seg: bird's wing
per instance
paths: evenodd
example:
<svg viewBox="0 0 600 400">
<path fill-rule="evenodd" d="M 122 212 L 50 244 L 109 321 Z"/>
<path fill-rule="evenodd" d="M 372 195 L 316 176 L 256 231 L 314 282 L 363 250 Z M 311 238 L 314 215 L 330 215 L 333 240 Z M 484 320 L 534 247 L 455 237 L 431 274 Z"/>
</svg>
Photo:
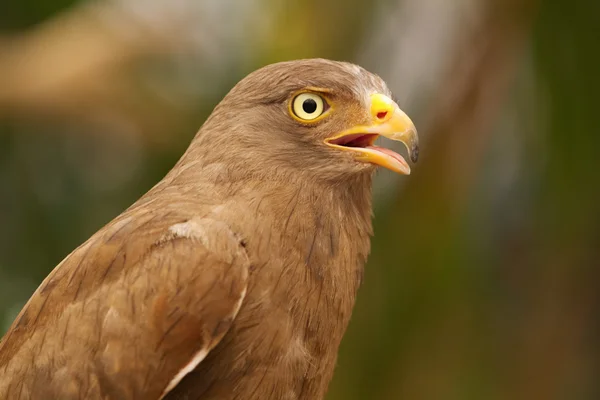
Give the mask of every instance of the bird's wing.
<svg viewBox="0 0 600 400">
<path fill-rule="evenodd" d="M 179 383 L 185 374 L 194 369 L 227 332 L 241 305 L 246 292 L 249 262 L 242 243 L 223 222 L 207 218 L 183 218 L 175 213 L 158 216 L 151 211 L 141 215 L 125 214 L 95 235 L 65 259 L 45 280 L 21 312 L 0 345 L 0 399 L 40 398 L 49 399 L 160 399 Z"/>
</svg>

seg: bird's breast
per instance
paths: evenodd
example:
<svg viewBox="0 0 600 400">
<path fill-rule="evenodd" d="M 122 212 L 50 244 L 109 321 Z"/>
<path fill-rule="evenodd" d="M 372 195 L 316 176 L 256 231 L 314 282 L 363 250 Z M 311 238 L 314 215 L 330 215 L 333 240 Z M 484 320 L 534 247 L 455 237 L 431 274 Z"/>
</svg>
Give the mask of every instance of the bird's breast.
<svg viewBox="0 0 600 400">
<path fill-rule="evenodd" d="M 243 239 L 251 264 L 248 291 L 242 306 L 227 335 L 192 374 L 191 380 L 195 387 L 189 394 L 202 393 L 203 399 L 227 399 L 242 395 L 246 399 L 304 399 L 317 400 L 323 398 L 335 366 L 339 344 L 347 327 L 369 249 L 370 209 L 364 216 L 346 215 L 346 209 L 317 207 L 314 200 L 306 191 L 282 192 L 276 196 L 246 200 L 228 204 L 219 209 L 219 214 Z"/>
<path fill-rule="evenodd" d="M 248 236 L 246 245 L 252 264 L 248 293 L 236 320 L 222 345 L 223 350 L 231 354 L 228 360 L 219 355 L 214 364 L 221 364 L 233 374 L 240 374 L 239 379 L 250 389 L 269 381 L 265 387 L 278 393 L 273 398 L 265 395 L 255 398 L 290 399 L 320 399 L 324 394 L 333 372 L 340 342 L 348 324 L 355 298 L 362 274 L 364 255 L 359 253 L 362 247 L 352 243 L 352 238 L 340 235 L 340 230 L 331 231 L 328 227 L 329 221 L 315 219 L 312 228 L 306 220 L 295 226 L 289 225 L 271 226 L 270 231 Z"/>
</svg>

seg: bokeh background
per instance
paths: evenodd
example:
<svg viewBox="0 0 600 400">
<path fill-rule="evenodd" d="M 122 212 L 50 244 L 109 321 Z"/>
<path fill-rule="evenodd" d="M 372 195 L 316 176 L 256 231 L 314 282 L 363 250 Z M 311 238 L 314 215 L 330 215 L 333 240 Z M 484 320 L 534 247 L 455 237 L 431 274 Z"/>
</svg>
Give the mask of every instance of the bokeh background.
<svg viewBox="0 0 600 400">
<path fill-rule="evenodd" d="M 315 56 L 354 61 L 383 76 L 420 130 L 423 156 L 409 178 L 379 172 L 375 187 L 375 232 L 372 253 L 351 325 L 344 341 L 328 400 L 381 399 L 562 399 L 600 399 L 600 130 L 598 105 L 600 65 L 600 2 L 557 0 L 333 0 L 329 1 L 221 0 L 19 0 L 0 3 L 0 333 L 4 332 L 35 288 L 60 260 L 157 182 L 174 164 L 208 114 L 232 85 L 252 70 L 270 62 Z"/>
</svg>

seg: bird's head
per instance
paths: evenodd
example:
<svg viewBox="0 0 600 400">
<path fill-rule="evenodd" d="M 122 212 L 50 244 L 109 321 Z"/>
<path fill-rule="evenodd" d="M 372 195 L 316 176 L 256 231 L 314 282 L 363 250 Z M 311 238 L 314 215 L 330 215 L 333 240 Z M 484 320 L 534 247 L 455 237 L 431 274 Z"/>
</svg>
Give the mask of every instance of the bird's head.
<svg viewBox="0 0 600 400">
<path fill-rule="evenodd" d="M 412 122 L 393 100 L 389 89 L 381 78 L 354 64 L 318 59 L 309 59 L 273 64 L 253 72 L 237 84 L 216 108 L 199 133 L 195 141 L 208 151 L 210 162 L 229 161 L 246 167 L 249 171 L 256 172 L 258 168 L 266 174 L 309 174 L 316 179 L 339 180 L 346 177 L 372 172 L 378 165 L 402 174 L 410 174 L 410 167 L 403 157 L 392 150 L 374 145 L 374 141 L 381 136 L 404 143 L 413 162 L 418 158 L 418 139 L 416 130 Z"/>
</svg>

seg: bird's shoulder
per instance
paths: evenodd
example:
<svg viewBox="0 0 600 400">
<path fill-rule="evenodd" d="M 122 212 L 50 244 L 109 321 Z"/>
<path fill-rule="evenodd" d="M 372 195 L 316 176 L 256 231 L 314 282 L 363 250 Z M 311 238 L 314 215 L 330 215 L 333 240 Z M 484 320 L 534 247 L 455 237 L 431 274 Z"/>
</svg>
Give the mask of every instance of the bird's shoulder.
<svg viewBox="0 0 600 400">
<path fill-rule="evenodd" d="M 39 353 L 39 360 L 53 360 L 79 356 L 79 361 L 64 365 L 67 375 L 80 373 L 95 377 L 95 383 L 88 382 L 88 395 L 95 385 L 126 397 L 152 387 L 153 393 L 171 388 L 193 362 L 199 362 L 226 332 L 238 311 L 246 291 L 249 263 L 242 239 L 224 222 L 210 212 L 211 207 L 204 204 L 177 204 L 160 202 L 131 208 L 104 227 L 62 261 L 43 282 L 16 319 L 0 347 L 0 369 L 13 362 L 13 369 L 18 369 L 30 353 Z M 144 376 L 143 381 L 133 382 L 117 378 L 117 370 L 132 376 Z M 115 387 L 111 382 L 123 381 Z M 62 392 L 63 398 L 71 398 Z"/>
</svg>

